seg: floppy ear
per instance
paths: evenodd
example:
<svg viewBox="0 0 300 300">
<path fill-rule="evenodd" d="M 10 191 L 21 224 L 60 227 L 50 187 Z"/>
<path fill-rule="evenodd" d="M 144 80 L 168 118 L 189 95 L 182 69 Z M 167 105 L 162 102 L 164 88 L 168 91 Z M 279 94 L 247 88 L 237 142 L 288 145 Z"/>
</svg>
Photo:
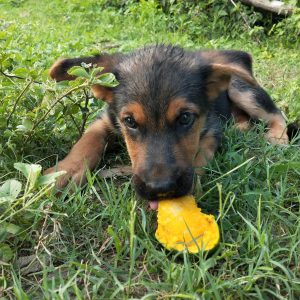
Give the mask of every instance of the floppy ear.
<svg viewBox="0 0 300 300">
<path fill-rule="evenodd" d="M 222 64 L 212 63 L 207 66 L 209 71 L 208 72 L 208 76 L 206 82 L 206 89 L 209 100 L 216 99 L 220 92 L 228 89 L 232 77 L 237 77 L 241 79 L 251 85 L 256 87 L 257 83 L 253 77 L 251 73 L 244 69 L 239 66 L 232 64 Z"/>
<path fill-rule="evenodd" d="M 82 63 L 94 65 L 104 68 L 102 73 L 112 72 L 113 68 L 121 59 L 121 55 L 117 54 L 110 55 L 108 54 L 103 54 L 90 57 L 60 59 L 54 63 L 50 69 L 49 74 L 51 78 L 58 82 L 66 80 L 73 80 L 77 77 L 67 73 L 69 69 L 74 66 L 80 66 Z M 92 86 L 92 91 L 95 97 L 103 100 L 109 103 L 113 100 L 113 93 L 111 88 L 105 87 L 97 85 Z"/>
</svg>

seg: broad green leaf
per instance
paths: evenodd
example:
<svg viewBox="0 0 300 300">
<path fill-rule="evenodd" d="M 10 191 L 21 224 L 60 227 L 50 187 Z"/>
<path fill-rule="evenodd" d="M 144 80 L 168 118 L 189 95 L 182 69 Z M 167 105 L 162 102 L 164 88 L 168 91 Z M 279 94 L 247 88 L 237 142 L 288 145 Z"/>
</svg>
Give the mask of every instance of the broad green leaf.
<svg viewBox="0 0 300 300">
<path fill-rule="evenodd" d="M 17 125 L 16 127 L 17 131 L 21 131 L 26 132 L 27 131 L 25 127 L 23 126 L 25 125 Z"/>
<path fill-rule="evenodd" d="M 228 14 L 226 11 L 222 10 L 221 9 L 218 13 L 218 14 L 220 17 L 225 16 L 229 15 Z"/>
<path fill-rule="evenodd" d="M 33 123 L 30 119 L 26 118 L 24 118 L 22 122 L 22 124 L 17 126 L 17 129 L 21 131 L 29 131 L 33 128 L 34 124 Z"/>
<path fill-rule="evenodd" d="M 13 71 L 14 74 L 18 76 L 26 77 L 28 74 L 28 69 L 26 68 L 15 68 Z"/>
<path fill-rule="evenodd" d="M 72 87 L 76 87 L 84 83 L 86 80 L 84 77 L 78 77 L 74 80 L 70 81 L 68 81 L 68 86 L 74 88 Z"/>
<path fill-rule="evenodd" d="M 114 74 L 110 73 L 103 73 L 105 74 L 101 74 L 94 82 L 106 87 L 116 87 L 119 83 L 116 79 Z"/>
<path fill-rule="evenodd" d="M 2 261 L 7 262 L 11 260 L 13 256 L 13 253 L 11 249 L 8 245 L 4 243 L 0 243 L 0 261 Z"/>
<path fill-rule="evenodd" d="M 56 86 L 56 90 L 63 90 L 70 86 L 70 84 L 69 86 L 70 81 L 65 80 L 63 81 L 57 82 L 55 88 Z"/>
<path fill-rule="evenodd" d="M 297 169 L 300 170 L 300 162 L 294 161 L 295 162 L 291 162 L 293 161 L 285 163 L 280 163 L 272 165 L 270 168 L 270 169 L 272 172 L 276 172 L 283 173 L 289 170 Z"/>
<path fill-rule="evenodd" d="M 23 174 L 27 179 L 29 183 L 29 189 L 33 188 L 37 182 L 37 180 L 41 173 L 42 169 L 41 165 L 35 164 L 19 163 L 15 163 L 14 166 L 14 168 L 18 170 L 23 173 Z"/>
<path fill-rule="evenodd" d="M 93 68 L 91 74 L 92 78 L 93 77 L 97 75 L 102 71 L 103 71 L 104 68 L 102 67 L 95 67 L 97 68 Z"/>
<path fill-rule="evenodd" d="M 5 222 L 4 222 L 0 224 L 2 225 L 0 226 L 3 226 L 6 232 L 10 233 L 11 234 L 15 235 L 19 232 L 21 231 L 21 227 L 11 223 Z"/>
<path fill-rule="evenodd" d="M 66 171 L 59 171 L 57 172 L 41 176 L 39 178 L 37 182 L 39 186 L 44 185 L 49 185 L 55 183 L 56 179 L 60 176 L 66 174 Z"/>
<path fill-rule="evenodd" d="M 31 175 L 31 173 L 40 173 L 42 169 L 41 165 L 35 164 L 19 163 L 15 163 L 13 167 L 23 173 L 26 178 L 28 179 Z"/>
<path fill-rule="evenodd" d="M 79 77 L 89 78 L 90 77 L 86 70 L 82 67 L 78 66 L 75 66 L 73 67 L 68 70 L 68 74 L 73 75 Z"/>
<path fill-rule="evenodd" d="M 10 196 L 0 196 L 0 206 L 3 207 L 3 205 L 8 204 L 8 205 L 16 199 Z"/>
<path fill-rule="evenodd" d="M 6 181 L 1 185 L 0 190 L 0 197 L 8 197 L 17 198 L 22 188 L 22 183 L 14 179 L 11 179 Z"/>
</svg>

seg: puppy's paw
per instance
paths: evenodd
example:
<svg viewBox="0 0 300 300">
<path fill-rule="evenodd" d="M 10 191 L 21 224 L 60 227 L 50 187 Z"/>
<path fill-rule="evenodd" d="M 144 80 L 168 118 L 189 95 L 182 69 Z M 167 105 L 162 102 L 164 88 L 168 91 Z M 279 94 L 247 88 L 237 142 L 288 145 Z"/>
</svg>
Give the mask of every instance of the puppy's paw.
<svg viewBox="0 0 300 300">
<path fill-rule="evenodd" d="M 235 127 L 241 131 L 246 131 L 250 129 L 250 127 L 251 127 L 249 122 L 248 121 L 244 121 L 242 122 L 236 122 L 234 125 Z"/>
<path fill-rule="evenodd" d="M 289 144 L 289 140 L 286 129 L 282 130 L 274 129 L 270 129 L 266 134 L 266 138 L 271 144 L 276 145 L 287 145 Z"/>
<path fill-rule="evenodd" d="M 67 161 L 60 161 L 57 165 L 50 168 L 44 171 L 44 175 L 49 174 L 60 171 L 65 171 L 66 173 L 60 176 L 56 179 L 55 188 L 59 190 L 62 189 L 68 185 L 71 181 L 75 183 L 76 185 L 80 185 L 86 181 L 85 174 L 86 168 L 85 170 L 84 164 L 71 162 Z"/>
</svg>

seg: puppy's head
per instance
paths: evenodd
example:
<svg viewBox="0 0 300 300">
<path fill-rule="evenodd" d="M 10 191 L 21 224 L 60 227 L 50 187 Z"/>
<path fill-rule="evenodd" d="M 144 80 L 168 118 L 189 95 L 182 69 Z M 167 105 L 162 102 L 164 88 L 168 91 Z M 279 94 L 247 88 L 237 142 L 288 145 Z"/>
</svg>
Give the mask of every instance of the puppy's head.
<svg viewBox="0 0 300 300">
<path fill-rule="evenodd" d="M 167 197 L 178 197 L 186 194 L 191 190 L 193 173 L 192 163 L 197 151 L 200 132 L 205 120 L 206 107 L 204 98 L 198 96 L 204 92 L 204 86 L 201 86 L 201 76 L 197 66 L 197 60 L 190 55 L 178 48 L 158 46 L 140 50 L 129 56 L 119 64 L 116 74 L 120 84 L 115 91 L 114 96 L 113 108 L 117 115 L 132 163 L 133 171 L 133 182 L 138 193 L 144 198 L 151 200 Z"/>
<path fill-rule="evenodd" d="M 186 52 L 179 48 L 160 45 L 139 50 L 130 55 L 112 57 L 108 56 L 111 63 L 107 65 L 106 70 L 114 73 L 120 85 L 113 89 L 97 86 L 93 87 L 95 96 L 105 100 L 109 103 L 111 111 L 117 120 L 125 140 L 132 163 L 134 187 L 141 197 L 152 200 L 168 197 L 177 197 L 187 194 L 192 187 L 193 171 L 193 162 L 199 148 L 200 133 L 205 123 L 207 113 L 213 100 L 222 90 L 226 90 L 232 75 L 236 75 L 249 82 L 255 81 L 248 72 L 239 66 L 234 64 L 215 62 L 206 55 L 202 56 L 197 53 Z M 98 66 L 105 62 L 98 61 Z"/>
</svg>

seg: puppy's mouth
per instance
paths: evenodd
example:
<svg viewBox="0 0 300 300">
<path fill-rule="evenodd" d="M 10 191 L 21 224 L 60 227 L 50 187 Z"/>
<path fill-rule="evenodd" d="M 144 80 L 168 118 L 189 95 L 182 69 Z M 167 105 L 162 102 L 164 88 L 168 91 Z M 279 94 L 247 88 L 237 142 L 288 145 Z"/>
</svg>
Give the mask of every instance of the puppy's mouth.
<svg viewBox="0 0 300 300">
<path fill-rule="evenodd" d="M 183 172 L 179 178 L 176 183 L 176 187 L 169 190 L 165 189 L 161 191 L 159 191 L 150 188 L 145 184 L 145 180 L 141 180 L 140 176 L 136 175 L 133 176 L 133 184 L 136 191 L 139 197 L 147 201 L 148 205 L 151 210 L 157 210 L 159 205 L 159 201 L 166 199 L 172 199 L 184 196 L 190 193 L 192 188 L 193 180 L 193 168 L 189 168 Z"/>
<path fill-rule="evenodd" d="M 158 210 L 159 201 L 162 200 L 167 199 L 171 199 L 180 197 L 185 195 L 187 194 L 181 194 L 169 192 L 170 193 L 159 193 L 157 199 L 158 200 L 149 200 L 149 208 L 152 210 Z"/>
<path fill-rule="evenodd" d="M 158 208 L 158 206 L 159 200 L 163 200 L 164 199 L 176 197 L 176 193 L 173 191 L 166 193 L 161 193 L 157 194 L 157 199 L 155 200 L 149 200 L 149 206 L 151 210 L 157 210 Z"/>
<path fill-rule="evenodd" d="M 149 206 L 151 210 L 158 210 L 158 200 L 151 200 L 153 201 L 149 201 Z"/>
</svg>

